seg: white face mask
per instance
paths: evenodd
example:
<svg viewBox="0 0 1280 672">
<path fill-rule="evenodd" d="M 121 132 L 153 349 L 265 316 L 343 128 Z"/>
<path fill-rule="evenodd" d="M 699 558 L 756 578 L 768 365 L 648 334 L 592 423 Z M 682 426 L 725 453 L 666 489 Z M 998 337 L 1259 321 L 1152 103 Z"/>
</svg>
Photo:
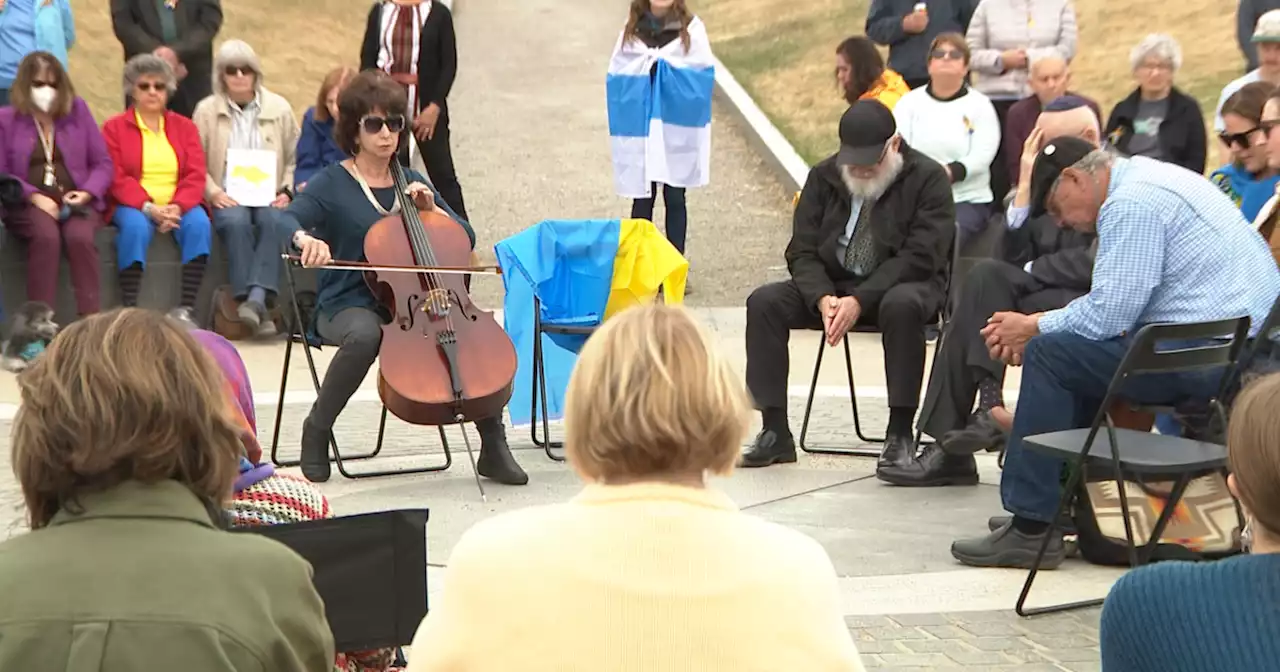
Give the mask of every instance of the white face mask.
<svg viewBox="0 0 1280 672">
<path fill-rule="evenodd" d="M 54 87 L 44 86 L 32 87 L 31 94 L 31 101 L 38 109 L 45 113 L 50 111 L 57 97 L 57 91 Z"/>
</svg>

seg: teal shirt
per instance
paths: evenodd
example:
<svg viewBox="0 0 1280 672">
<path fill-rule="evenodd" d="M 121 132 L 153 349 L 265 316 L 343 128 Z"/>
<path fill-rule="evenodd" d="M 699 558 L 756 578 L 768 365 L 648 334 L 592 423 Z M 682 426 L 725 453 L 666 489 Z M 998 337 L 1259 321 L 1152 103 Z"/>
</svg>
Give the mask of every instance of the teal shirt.
<svg viewBox="0 0 1280 672">
<path fill-rule="evenodd" d="M 309 181 L 306 189 L 298 193 L 284 215 L 285 241 L 289 241 L 297 230 L 302 229 L 329 244 L 334 260 L 365 261 L 364 238 L 373 224 L 385 217 L 369 202 L 359 184 L 340 162 L 318 171 Z M 319 270 L 317 281 L 317 316 L 331 317 L 346 308 L 360 307 L 378 310 L 380 306 L 365 281 L 362 273 L 342 270 Z M 436 204 L 465 228 L 474 249 L 475 235 L 471 225 L 463 220 L 433 190 Z M 394 187 L 371 190 L 383 208 L 389 209 L 395 201 Z M 426 179 L 412 170 L 406 170 L 406 179 L 410 182 L 428 183 Z"/>
<path fill-rule="evenodd" d="M 1102 669 L 1106 672 L 1260 672 L 1280 669 L 1280 554 L 1243 555 L 1224 560 L 1199 563 L 1167 561 L 1130 571 L 1115 584 L 1104 604 L 1100 630 Z"/>
</svg>

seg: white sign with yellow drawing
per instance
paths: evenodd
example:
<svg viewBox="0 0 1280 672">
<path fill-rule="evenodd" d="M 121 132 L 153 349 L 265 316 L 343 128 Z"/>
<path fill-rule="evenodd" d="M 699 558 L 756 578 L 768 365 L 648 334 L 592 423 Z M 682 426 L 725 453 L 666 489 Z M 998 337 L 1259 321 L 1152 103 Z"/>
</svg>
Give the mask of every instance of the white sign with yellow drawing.
<svg viewBox="0 0 1280 672">
<path fill-rule="evenodd" d="M 275 151 L 266 150 L 228 149 L 226 157 L 226 178 L 224 184 L 224 191 L 240 205 L 248 207 L 269 207 L 276 198 L 277 176 L 277 160 Z"/>
</svg>

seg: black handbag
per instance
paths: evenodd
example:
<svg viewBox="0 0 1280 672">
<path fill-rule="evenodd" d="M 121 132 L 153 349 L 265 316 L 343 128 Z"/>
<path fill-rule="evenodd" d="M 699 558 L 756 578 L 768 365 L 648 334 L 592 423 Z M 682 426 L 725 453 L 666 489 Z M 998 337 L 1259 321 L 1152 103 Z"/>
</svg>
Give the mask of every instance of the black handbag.
<svg viewBox="0 0 1280 672">
<path fill-rule="evenodd" d="M 277 525 L 232 528 L 231 532 L 260 534 L 286 545 L 311 563 L 314 570 L 314 584 L 325 605 L 326 614 L 338 651 L 357 651 L 409 645 L 427 610 L 427 563 L 426 526 L 429 514 L 427 509 L 398 510 Z"/>
</svg>

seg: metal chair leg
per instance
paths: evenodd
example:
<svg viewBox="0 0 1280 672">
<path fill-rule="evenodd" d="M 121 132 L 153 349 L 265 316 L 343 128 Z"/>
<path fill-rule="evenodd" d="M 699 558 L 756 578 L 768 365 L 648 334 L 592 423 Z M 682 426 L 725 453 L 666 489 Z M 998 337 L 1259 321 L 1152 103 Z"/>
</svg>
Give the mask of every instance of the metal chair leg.
<svg viewBox="0 0 1280 672">
<path fill-rule="evenodd" d="M 845 448 L 811 447 L 806 444 L 807 432 L 809 425 L 824 353 L 826 346 L 825 340 L 820 339 L 818 353 L 815 360 L 814 371 L 808 396 L 798 444 L 801 450 L 813 454 L 848 455 L 868 457 L 878 457 L 881 451 L 873 448 Z M 848 338 L 847 334 L 843 340 L 845 358 L 849 388 L 851 407 L 854 423 L 855 434 L 861 441 L 869 443 L 883 443 L 885 439 L 868 437 L 863 434 L 857 403 L 857 396 Z"/>
<path fill-rule="evenodd" d="M 1058 532 L 1058 520 L 1073 497 L 1074 491 L 1083 474 L 1084 452 L 1077 460 L 1059 501 L 1058 506 L 1044 535 L 1015 607 L 1015 611 L 1019 616 L 1026 617 L 1050 613 L 1055 613 L 1101 605 L 1104 599 L 1095 599 L 1041 607 L 1026 608 L 1025 604 L 1032 585 L 1042 563 L 1052 536 Z"/>
</svg>

